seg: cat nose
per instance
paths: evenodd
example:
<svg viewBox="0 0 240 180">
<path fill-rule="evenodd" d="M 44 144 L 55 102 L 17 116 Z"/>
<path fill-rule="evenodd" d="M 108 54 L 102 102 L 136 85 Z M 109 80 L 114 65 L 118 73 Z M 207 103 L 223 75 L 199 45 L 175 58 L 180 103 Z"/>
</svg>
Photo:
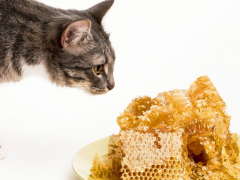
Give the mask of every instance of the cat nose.
<svg viewBox="0 0 240 180">
<path fill-rule="evenodd" d="M 110 91 L 111 90 L 113 89 L 115 85 L 113 83 L 112 85 L 108 85 L 107 87 Z"/>
</svg>

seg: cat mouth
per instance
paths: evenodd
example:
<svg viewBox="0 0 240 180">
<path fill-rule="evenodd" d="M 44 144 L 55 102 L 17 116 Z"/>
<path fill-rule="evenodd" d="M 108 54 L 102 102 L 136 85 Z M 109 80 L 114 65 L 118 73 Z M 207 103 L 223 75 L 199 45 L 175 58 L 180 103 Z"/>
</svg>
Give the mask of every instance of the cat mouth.
<svg viewBox="0 0 240 180">
<path fill-rule="evenodd" d="M 93 94 L 104 94 L 108 92 L 109 90 L 106 88 L 99 88 L 92 86 L 94 87 L 92 87 L 88 90 Z"/>
</svg>

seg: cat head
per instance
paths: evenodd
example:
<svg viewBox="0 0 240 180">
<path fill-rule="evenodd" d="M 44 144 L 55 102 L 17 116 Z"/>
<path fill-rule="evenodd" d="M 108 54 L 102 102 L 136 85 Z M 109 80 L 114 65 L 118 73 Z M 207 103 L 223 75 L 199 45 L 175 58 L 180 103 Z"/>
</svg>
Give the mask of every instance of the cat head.
<svg viewBox="0 0 240 180">
<path fill-rule="evenodd" d="M 61 32 L 58 39 L 60 48 L 52 55 L 54 60 L 48 64 L 54 73 L 51 79 L 56 83 L 62 85 L 78 88 L 84 87 L 87 91 L 94 94 L 105 93 L 114 88 L 115 84 L 113 74 L 115 59 L 115 53 L 109 40 L 109 35 L 104 30 L 101 24 L 103 17 L 113 4 L 114 0 L 108 0 L 100 3 L 85 11 L 68 11 L 73 14 L 71 21 L 64 24 L 59 28 Z"/>
</svg>

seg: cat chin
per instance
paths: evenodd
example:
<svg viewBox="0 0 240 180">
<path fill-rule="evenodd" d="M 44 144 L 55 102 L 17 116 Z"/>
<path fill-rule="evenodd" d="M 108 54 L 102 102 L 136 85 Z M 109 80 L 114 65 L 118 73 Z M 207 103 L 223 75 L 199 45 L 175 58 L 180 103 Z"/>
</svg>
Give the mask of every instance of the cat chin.
<svg viewBox="0 0 240 180">
<path fill-rule="evenodd" d="M 107 88 L 103 89 L 98 88 L 89 86 L 78 86 L 77 89 L 82 90 L 86 93 L 90 95 L 97 95 L 106 94 L 109 90 Z M 77 86 L 74 87 L 75 89 L 76 87 Z M 72 87 L 74 86 L 70 86 Z"/>
<path fill-rule="evenodd" d="M 93 95 L 98 95 L 107 93 L 109 91 L 108 88 L 99 88 L 95 86 L 91 85 L 91 83 L 85 82 L 81 84 L 84 86 L 77 88 L 83 90 L 88 94 Z"/>
<path fill-rule="evenodd" d="M 91 93 L 95 95 L 105 94 L 109 91 L 108 90 L 106 91 L 91 91 Z"/>
<path fill-rule="evenodd" d="M 89 91 L 91 91 L 89 92 L 95 95 L 102 94 L 108 93 L 106 92 L 110 91 L 106 88 L 104 89 L 93 87 L 91 87 Z"/>
</svg>

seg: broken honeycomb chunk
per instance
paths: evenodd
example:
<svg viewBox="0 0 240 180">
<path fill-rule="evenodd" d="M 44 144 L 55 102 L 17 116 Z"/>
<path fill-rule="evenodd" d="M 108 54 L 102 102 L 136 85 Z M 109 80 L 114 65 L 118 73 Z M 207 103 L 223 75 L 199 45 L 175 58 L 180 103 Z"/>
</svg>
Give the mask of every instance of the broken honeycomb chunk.
<svg viewBox="0 0 240 180">
<path fill-rule="evenodd" d="M 108 152 L 109 155 L 121 156 L 120 143 L 119 135 L 113 135 L 109 137 Z"/>
<path fill-rule="evenodd" d="M 176 180 L 180 179 L 213 180 L 235 180 L 240 179 L 240 169 L 239 146 L 237 134 L 230 133 L 229 129 L 231 117 L 226 112 L 226 105 L 211 81 L 207 76 L 202 76 L 192 83 L 188 90 L 174 90 L 167 92 L 160 93 L 155 99 L 147 96 L 137 98 L 132 101 L 121 115 L 117 118 L 117 122 L 121 129 L 119 135 L 114 136 L 110 142 L 108 156 L 103 156 L 109 160 L 102 160 L 101 167 L 109 167 L 113 160 L 112 156 L 117 157 L 118 161 L 118 173 L 117 179 L 130 180 L 157 180 L 161 179 L 165 180 L 169 179 Z M 99 167 L 95 162 L 92 169 Z M 108 177 L 100 175 L 105 179 L 109 179 L 110 175 Z M 108 166 L 103 163 L 107 161 Z M 97 180 L 100 176 L 95 176 Z M 110 167 L 109 171 L 113 172 Z"/>
<path fill-rule="evenodd" d="M 146 131 L 130 130 L 122 130 L 120 133 L 120 140 L 122 144 L 121 148 L 122 152 L 122 159 L 120 172 L 122 173 L 121 178 L 122 180 L 139 179 L 149 179 L 156 180 L 161 179 L 165 180 L 172 179 L 189 179 L 189 175 L 186 169 L 187 165 L 189 161 L 187 157 L 187 153 L 183 152 L 183 146 L 186 146 L 186 141 L 184 141 L 182 134 L 184 129 L 179 129 L 174 132 L 161 132 L 161 130 L 150 130 Z"/>
<path fill-rule="evenodd" d="M 108 153 L 102 157 L 99 156 L 98 153 L 96 153 L 93 161 L 93 165 L 90 171 L 93 178 L 98 179 L 107 179 L 116 180 L 120 178 L 121 159 L 120 140 L 118 135 L 113 135 L 109 137 Z"/>
<path fill-rule="evenodd" d="M 147 111 L 148 110 L 149 110 L 152 105 L 157 105 L 158 103 L 159 102 L 155 99 L 150 98 L 152 97 L 145 96 L 144 97 L 140 97 L 133 100 L 126 109 L 125 113 L 129 113 L 137 117 L 138 116 L 144 115 L 143 114 L 143 112 Z"/>
<path fill-rule="evenodd" d="M 122 129 L 126 129 L 133 128 L 139 126 L 139 122 L 141 126 L 141 119 L 139 119 L 139 116 L 142 116 L 144 112 L 148 111 L 153 105 L 157 105 L 158 103 L 157 99 L 156 98 L 152 99 L 151 97 L 145 96 L 143 97 L 135 98 L 128 106 L 122 115 L 117 118 L 117 121 L 119 125 Z"/>
<path fill-rule="evenodd" d="M 93 178 L 98 179 L 100 178 L 105 179 L 111 179 L 116 180 L 114 179 L 119 179 L 120 175 L 119 168 L 120 170 L 120 161 L 119 156 L 111 155 L 106 155 L 102 157 L 99 157 L 99 156 L 97 153 L 94 158 L 93 165 L 93 166 L 91 169 L 91 171 Z"/>
</svg>

